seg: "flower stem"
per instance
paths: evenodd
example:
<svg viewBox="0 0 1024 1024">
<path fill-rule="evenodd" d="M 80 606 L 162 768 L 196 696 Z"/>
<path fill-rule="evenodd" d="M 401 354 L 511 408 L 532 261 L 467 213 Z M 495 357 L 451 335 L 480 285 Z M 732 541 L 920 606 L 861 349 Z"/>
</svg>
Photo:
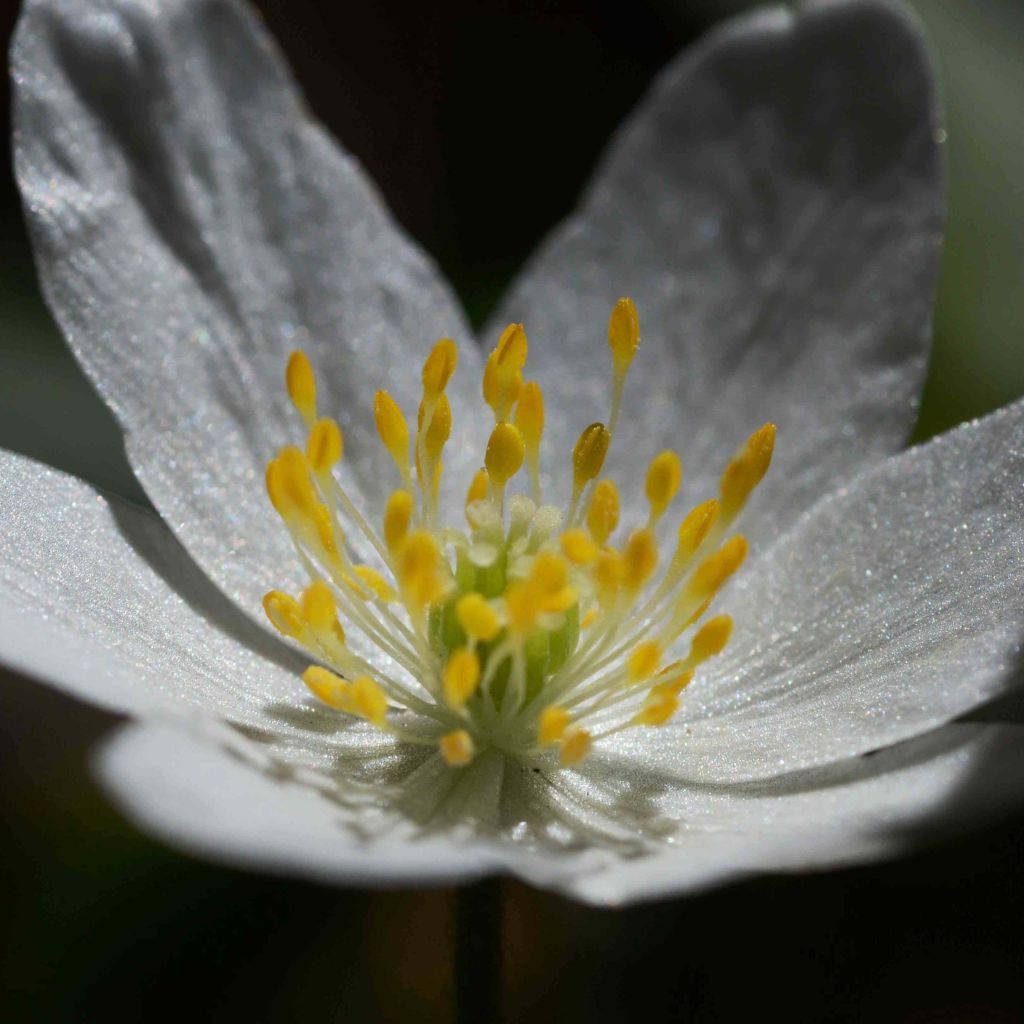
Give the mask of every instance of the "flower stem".
<svg viewBox="0 0 1024 1024">
<path fill-rule="evenodd" d="M 501 881 L 493 878 L 456 888 L 454 892 L 454 976 L 456 1024 L 480 1024 L 485 1021 L 499 1024 L 502 1019 L 502 928 Z"/>
</svg>

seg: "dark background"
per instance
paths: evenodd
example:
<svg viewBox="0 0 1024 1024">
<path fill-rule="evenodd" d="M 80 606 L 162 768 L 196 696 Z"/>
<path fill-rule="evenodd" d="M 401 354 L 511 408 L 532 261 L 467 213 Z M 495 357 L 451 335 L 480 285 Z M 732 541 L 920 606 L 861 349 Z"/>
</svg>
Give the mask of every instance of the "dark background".
<svg viewBox="0 0 1024 1024">
<path fill-rule="evenodd" d="M 172 853 L 126 826 L 88 777 L 88 750 L 116 720 L 19 678 L 0 675 L 0 1021 L 117 1021 L 179 1018 L 189 1020 L 452 1021 L 452 893 L 445 891 L 371 893 L 327 888 L 214 867 Z M 584 908 L 511 882 L 502 882 L 504 1015 L 507 1021 L 653 1020 L 726 1021 L 782 1017 L 790 1021 L 1024 1022 L 1024 812 L 895 863 L 819 875 L 765 878 L 696 897 L 618 912 Z M 260 5 L 318 113 L 368 167 L 401 221 L 440 261 L 478 324 L 530 249 L 569 208 L 608 135 L 662 64 L 704 28 L 747 4 L 734 0 L 617 3 L 458 2 L 409 8 L 395 3 L 341 4 L 324 0 L 264 0 Z M 1017 0 L 917 0 L 937 56 L 948 111 L 951 213 L 938 307 L 935 352 L 918 433 L 921 438 L 1023 394 L 1024 261 L 1024 6 Z M 0 442 L 144 502 L 123 460 L 117 429 L 65 351 L 39 299 L 7 159 L 0 189 Z M 0 4 L 3 34 L 14 25 L 15 6 Z"/>
</svg>

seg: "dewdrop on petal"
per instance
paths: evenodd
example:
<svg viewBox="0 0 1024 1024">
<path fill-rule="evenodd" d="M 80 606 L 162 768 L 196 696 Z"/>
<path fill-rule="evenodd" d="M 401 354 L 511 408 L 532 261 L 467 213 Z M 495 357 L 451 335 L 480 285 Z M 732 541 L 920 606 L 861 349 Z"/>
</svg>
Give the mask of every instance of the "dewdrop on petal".
<svg viewBox="0 0 1024 1024">
<path fill-rule="evenodd" d="M 404 410 L 387 390 L 375 391 L 372 416 L 380 445 L 375 472 L 384 496 L 376 506 L 362 507 L 348 491 L 344 436 L 332 410 L 318 410 L 315 372 L 303 352 L 292 353 L 285 372 L 286 391 L 297 413 L 296 444 L 283 443 L 267 464 L 266 492 L 309 580 L 298 596 L 270 589 L 263 602 L 268 621 L 287 641 L 305 649 L 311 663 L 301 678 L 320 704 L 368 723 L 395 742 L 422 745 L 445 766 L 470 772 L 485 751 L 565 770 L 581 763 L 596 745 L 626 729 L 661 728 L 680 711 L 682 695 L 730 641 L 732 618 L 710 609 L 747 554 L 747 542 L 728 531 L 769 467 L 776 435 L 770 423 L 752 432 L 722 471 L 718 494 L 686 496 L 690 509 L 674 507 L 682 491 L 682 461 L 674 451 L 623 453 L 648 465 L 641 490 L 622 505 L 610 458 L 626 375 L 640 352 L 640 324 L 634 303 L 620 298 L 608 319 L 610 415 L 585 427 L 571 450 L 543 452 L 548 405 L 540 381 L 525 380 L 530 346 L 522 323 L 507 326 L 486 359 L 480 388 L 495 421 L 486 436 L 476 438 L 476 472 L 455 486 L 465 498 L 462 508 L 446 508 L 440 499 L 445 452 L 464 413 L 449 386 L 459 367 L 458 346 L 449 338 L 435 342 L 422 362 L 419 404 Z M 542 462 L 569 500 L 565 507 L 545 502 Z M 675 523 L 674 545 L 662 559 L 658 539 L 670 530 Z M 687 742 L 681 729 L 670 741 Z"/>
</svg>

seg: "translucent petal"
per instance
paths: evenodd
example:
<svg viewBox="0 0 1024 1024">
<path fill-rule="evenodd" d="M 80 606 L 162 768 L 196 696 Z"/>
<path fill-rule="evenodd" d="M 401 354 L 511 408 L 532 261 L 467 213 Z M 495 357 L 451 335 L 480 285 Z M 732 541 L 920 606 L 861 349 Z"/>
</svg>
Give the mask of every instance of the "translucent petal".
<svg viewBox="0 0 1024 1024">
<path fill-rule="evenodd" d="M 287 728 L 287 714 L 302 717 L 304 700 L 298 673 L 308 662 L 257 627 L 212 585 L 158 518 L 118 500 L 105 498 L 86 484 L 20 456 L 0 452 L 0 519 L 5 525 L 0 542 L 0 662 L 112 710 L 134 712 L 209 713 L 225 716 L 247 729 Z"/>
<path fill-rule="evenodd" d="M 938 821 L 944 830 L 991 814 L 1024 797 L 1024 732 L 1008 727 L 954 726 L 877 755 L 751 787 L 713 787 L 689 784 L 654 765 L 611 759 L 584 762 L 584 771 L 540 779 L 513 766 L 463 800 L 481 807 L 492 801 L 497 824 L 481 822 L 471 807 L 461 819 L 417 826 L 396 808 L 326 774 L 291 770 L 280 762 L 263 763 L 216 734 L 150 724 L 127 728 L 101 752 L 98 774 L 129 818 L 172 845 L 223 862 L 346 884 L 373 885 L 469 880 L 482 872 L 505 872 L 592 903 L 617 904 L 677 894 L 752 873 L 827 867 L 890 855 L 930 835 Z M 657 839 L 632 831 L 631 841 L 581 837 L 579 827 L 598 814 L 627 837 L 642 818 L 661 831 Z M 475 784 L 448 771 L 447 800 L 460 804 L 459 791 Z"/>
<path fill-rule="evenodd" d="M 321 410 L 338 417 L 348 436 L 347 483 L 372 498 L 397 481 L 373 439 L 373 388 L 386 385 L 413 415 L 419 394 L 419 362 L 440 335 L 469 338 L 463 315 L 430 260 L 404 235 L 355 161 L 337 147 L 306 110 L 289 72 L 253 12 L 235 0 L 28 0 L 13 47 L 17 170 L 46 297 L 80 361 L 121 420 L 132 465 L 155 505 L 202 567 L 251 613 L 270 582 L 284 583 L 294 564 L 286 534 L 269 511 L 262 484 L 264 464 L 281 445 L 304 438 L 302 424 L 283 396 L 283 369 L 292 347 L 306 347 L 321 376 Z M 449 468 L 466 480 L 480 456 L 459 438 L 487 436 L 469 425 L 477 398 L 477 352 L 470 343 L 451 387 L 462 413 L 450 446 Z"/>
<path fill-rule="evenodd" d="M 1020 685 L 1024 623 L 1024 406 L 1023 401 L 888 460 L 819 503 L 743 577 L 722 603 L 738 624 L 732 645 L 689 690 L 678 732 L 661 738 L 692 774 L 722 780 L 773 774 L 869 751 L 935 727 Z"/>
<path fill-rule="evenodd" d="M 757 12 L 728 23 L 671 64 L 612 142 L 574 214 L 544 243 L 495 315 L 494 325 L 524 319 L 530 332 L 532 370 L 548 392 L 549 437 L 563 445 L 562 464 L 579 429 L 608 410 L 610 358 L 605 342 L 609 310 L 619 295 L 630 295 L 638 306 L 643 338 L 625 390 L 622 425 L 606 465 L 621 483 L 625 500 L 639 498 L 646 460 L 664 446 L 678 447 L 687 469 L 686 491 L 696 501 L 713 495 L 722 464 L 753 429 L 770 420 L 779 424 L 777 462 L 751 510 L 759 537 L 781 531 L 832 483 L 864 463 L 901 447 L 913 422 L 925 366 L 941 226 L 942 172 L 932 78 L 919 31 L 895 4 L 853 0 Z"/>
</svg>

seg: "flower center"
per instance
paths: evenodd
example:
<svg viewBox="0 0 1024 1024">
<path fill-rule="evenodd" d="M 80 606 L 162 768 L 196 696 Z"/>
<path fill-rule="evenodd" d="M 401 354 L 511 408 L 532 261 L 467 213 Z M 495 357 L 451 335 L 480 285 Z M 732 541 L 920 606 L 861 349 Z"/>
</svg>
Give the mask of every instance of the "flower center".
<svg viewBox="0 0 1024 1024">
<path fill-rule="evenodd" d="M 305 450 L 288 445 L 267 466 L 266 486 L 311 583 L 298 599 L 275 589 L 263 599 L 267 617 L 280 632 L 304 646 L 317 661 L 302 679 L 323 703 L 359 717 L 409 743 L 436 745 L 448 764 L 462 767 L 489 746 L 531 762 L 556 747 L 561 764 L 574 765 L 587 755 L 594 741 L 628 728 L 663 726 L 673 715 L 698 666 L 724 649 L 733 625 L 728 615 L 704 618 L 717 593 L 746 557 L 746 540 L 726 534 L 771 463 L 775 429 L 768 423 L 751 436 L 723 471 L 718 498 L 704 501 L 681 518 L 672 555 L 660 567 L 657 528 L 681 486 L 682 466 L 675 452 L 663 451 L 652 459 L 644 482 L 648 515 L 616 544 L 621 508 L 616 484 L 601 473 L 616 430 L 625 378 L 640 343 L 640 329 L 633 301 L 622 298 L 610 314 L 608 338 L 612 359 L 610 416 L 584 429 L 570 454 L 571 497 L 565 509 L 542 503 L 540 464 L 546 405 L 540 385 L 523 377 L 529 344 L 522 324 L 509 325 L 485 364 L 481 389 L 496 421 L 465 499 L 465 527 L 439 524 L 439 483 L 453 415 L 445 389 L 457 367 L 457 348 L 449 338 L 436 343 L 422 367 L 423 394 L 413 436 L 398 404 L 383 389 L 374 396 L 376 430 L 401 483 L 375 518 L 356 507 L 336 473 L 344 451 L 342 431 L 332 418 L 318 418 L 315 376 L 305 353 L 293 352 L 286 369 L 286 388 L 308 431 Z M 375 565 L 357 564 L 342 524 L 375 553 Z M 530 494 L 509 493 L 509 485 L 525 466 Z M 350 641 L 338 613 L 363 642 Z"/>
</svg>

